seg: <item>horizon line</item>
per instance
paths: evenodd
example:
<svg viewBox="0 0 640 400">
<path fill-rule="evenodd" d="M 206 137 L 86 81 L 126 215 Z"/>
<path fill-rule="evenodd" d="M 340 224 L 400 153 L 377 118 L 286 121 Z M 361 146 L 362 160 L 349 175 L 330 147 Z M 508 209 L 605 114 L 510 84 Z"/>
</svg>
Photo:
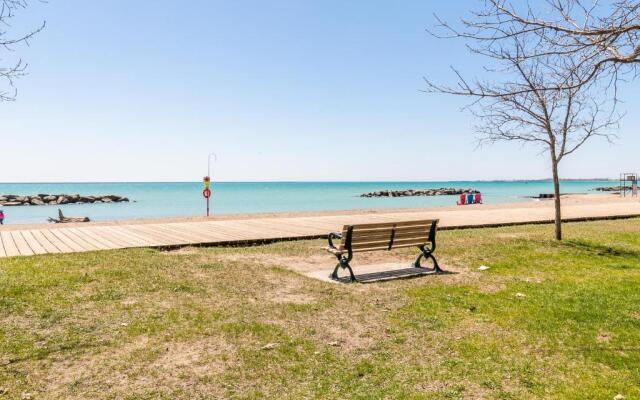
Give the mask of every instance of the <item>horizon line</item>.
<svg viewBox="0 0 640 400">
<path fill-rule="evenodd" d="M 435 183 L 458 182 L 535 182 L 552 181 L 552 178 L 537 178 L 533 179 L 465 179 L 442 180 L 266 180 L 262 181 L 252 180 L 224 180 L 218 181 L 212 180 L 212 182 L 219 183 Z M 35 181 L 31 182 L 21 181 L 0 182 L 0 185 L 5 184 L 131 184 L 164 183 L 170 184 L 179 183 L 203 183 L 199 180 L 197 181 L 186 180 L 182 181 Z M 561 178 L 560 181 L 616 181 L 620 179 L 616 178 L 601 178 Z"/>
</svg>

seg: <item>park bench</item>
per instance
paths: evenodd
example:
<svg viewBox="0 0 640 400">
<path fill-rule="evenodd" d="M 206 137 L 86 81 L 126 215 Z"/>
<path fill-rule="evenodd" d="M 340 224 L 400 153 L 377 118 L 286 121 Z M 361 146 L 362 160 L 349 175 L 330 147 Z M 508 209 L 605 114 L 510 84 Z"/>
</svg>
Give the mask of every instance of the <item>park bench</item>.
<svg viewBox="0 0 640 400">
<path fill-rule="evenodd" d="M 416 247 L 420 250 L 420 254 L 412 265 L 415 275 L 422 274 L 426 272 L 442 272 L 433 253 L 436 247 L 436 232 L 438 220 L 430 220 L 363 224 L 353 225 L 345 225 L 341 232 L 333 232 L 328 235 L 328 243 L 326 250 L 337 257 L 338 263 L 329 278 L 342 281 L 346 279 L 337 277 L 340 268 L 349 270 L 349 281 L 354 282 L 358 281 L 350 265 L 354 253 L 384 250 L 389 251 L 393 249 L 409 247 Z M 421 262 L 423 258 L 432 260 L 434 265 L 433 269 L 428 269 L 421 266 Z M 340 239 L 340 243 L 334 244 L 335 239 Z"/>
</svg>

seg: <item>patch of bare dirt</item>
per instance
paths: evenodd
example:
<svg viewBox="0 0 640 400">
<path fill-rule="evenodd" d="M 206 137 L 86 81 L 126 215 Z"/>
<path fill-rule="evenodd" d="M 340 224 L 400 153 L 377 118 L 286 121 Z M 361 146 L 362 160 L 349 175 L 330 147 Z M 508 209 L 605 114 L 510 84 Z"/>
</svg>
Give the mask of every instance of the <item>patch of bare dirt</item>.
<svg viewBox="0 0 640 400">
<path fill-rule="evenodd" d="M 527 238 L 531 236 L 531 232 L 502 232 L 498 233 L 495 233 L 494 237 L 497 239 L 514 239 Z"/>
<path fill-rule="evenodd" d="M 335 257 L 330 254 L 320 254 L 302 257 L 286 256 L 275 254 L 264 254 L 260 255 L 235 253 L 217 254 L 217 258 L 222 261 L 260 263 L 264 265 L 281 267 L 312 278 L 326 280 L 329 274 L 335 266 Z M 496 293 L 504 289 L 511 278 L 492 275 L 490 279 L 484 279 L 485 273 L 463 266 L 449 264 L 440 262 L 442 268 L 451 274 L 445 274 L 416 279 L 423 282 L 428 279 L 439 284 L 454 285 L 474 285 L 483 293 Z M 373 252 L 369 253 L 358 253 L 351 264 L 355 273 L 376 272 L 382 267 L 386 269 L 403 268 L 413 261 L 412 255 L 408 256 L 405 254 L 399 255 L 392 252 Z M 307 303 L 314 301 L 305 294 L 308 290 L 299 283 L 287 282 L 280 277 L 274 278 L 282 287 L 269 294 L 269 300 L 278 302 Z M 352 291 L 369 290 L 371 286 L 362 287 L 358 285 L 352 287 Z M 531 277 L 525 279 L 529 282 L 541 282 L 543 278 Z M 344 275 L 344 270 L 339 272 Z M 424 266 L 429 266 L 426 262 Z"/>
<path fill-rule="evenodd" d="M 197 378 L 198 376 L 207 375 L 213 372 L 223 372 L 229 362 L 235 358 L 235 352 L 234 347 L 227 343 L 222 339 L 218 337 L 211 337 L 192 342 L 185 342 L 169 343 L 166 347 L 165 352 L 156 360 L 148 366 L 163 372 L 163 375 L 175 378 L 184 374 Z"/>
<path fill-rule="evenodd" d="M 161 252 L 161 254 L 169 256 L 191 255 L 198 254 L 199 252 L 197 248 L 193 247 L 179 247 L 181 248 L 165 250 Z"/>
<path fill-rule="evenodd" d="M 152 389 L 169 393 L 179 388 L 188 389 L 195 387 L 204 388 L 203 381 L 210 382 L 211 387 L 207 387 L 208 393 L 214 393 L 223 389 L 215 386 L 215 379 L 207 379 L 223 372 L 231 365 L 237 362 L 235 348 L 220 337 L 209 337 L 193 341 L 167 343 L 158 350 L 158 346 L 151 344 L 146 337 L 142 337 L 133 342 L 101 353 L 89 355 L 76 359 L 67 358 L 53 363 L 49 368 L 56 372 L 55 376 L 46 377 L 47 385 L 43 391 L 52 397 L 73 398 L 74 391 L 85 392 L 78 399 L 91 392 L 108 392 L 112 389 L 125 393 L 145 392 Z M 150 355 L 151 348 L 155 353 Z"/>
<path fill-rule="evenodd" d="M 541 283 L 545 282 L 546 279 L 544 277 L 538 276 L 532 276 L 528 277 L 520 277 L 512 279 L 515 281 L 520 281 L 530 283 Z"/>
<path fill-rule="evenodd" d="M 365 321 L 353 319 L 342 319 L 338 321 L 327 321 L 331 323 L 315 325 L 318 332 L 318 341 L 322 344 L 330 346 L 341 346 L 346 352 L 369 349 L 374 346 L 378 340 L 382 340 L 382 321 L 372 319 Z"/>
<path fill-rule="evenodd" d="M 458 391 L 460 386 L 464 386 L 464 389 L 460 395 L 462 399 L 467 399 L 471 400 L 482 399 L 487 395 L 486 391 L 478 385 L 474 383 L 466 381 L 453 381 L 447 382 L 436 380 L 421 385 L 419 390 L 429 393 L 440 393 L 453 390 Z"/>
<path fill-rule="evenodd" d="M 267 296 L 269 300 L 275 303 L 309 304 L 316 301 L 315 297 L 303 291 L 302 288 L 297 285 L 290 285 L 290 284 L 278 289 L 274 292 L 270 292 Z"/>
<path fill-rule="evenodd" d="M 117 378 L 116 374 L 108 372 L 114 364 L 136 351 L 146 348 L 148 341 L 148 337 L 140 337 L 133 342 L 125 344 L 115 349 L 111 349 L 102 353 L 94 354 L 89 354 L 78 358 L 66 357 L 63 359 L 54 359 L 51 365 L 38 369 L 41 370 L 51 370 L 56 371 L 55 376 L 48 376 L 43 379 L 44 385 L 43 391 L 54 398 L 59 397 L 65 397 L 69 396 L 69 388 L 77 383 L 90 380 L 90 385 L 95 388 L 95 384 L 104 385 L 116 384 L 116 378 L 119 383 L 123 378 Z"/>
<path fill-rule="evenodd" d="M 285 256 L 276 254 L 262 254 L 258 255 L 254 254 L 229 253 L 227 254 L 218 254 L 216 257 L 222 261 L 242 262 L 257 263 L 272 266 L 279 266 L 300 273 L 304 274 L 308 272 L 314 271 L 320 268 L 329 269 L 335 267 L 335 258 L 329 254 L 325 255 L 315 255 L 304 257 Z"/>
</svg>

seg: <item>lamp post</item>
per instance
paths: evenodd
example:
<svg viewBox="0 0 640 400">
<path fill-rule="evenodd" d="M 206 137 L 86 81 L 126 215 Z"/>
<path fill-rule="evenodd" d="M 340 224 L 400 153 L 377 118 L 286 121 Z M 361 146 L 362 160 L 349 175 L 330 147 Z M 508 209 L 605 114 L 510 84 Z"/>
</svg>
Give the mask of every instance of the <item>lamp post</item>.
<svg viewBox="0 0 640 400">
<path fill-rule="evenodd" d="M 214 153 L 209 153 L 208 156 L 208 172 L 207 176 L 211 176 L 210 169 L 211 171 L 211 157 L 212 155 L 214 157 L 214 161 L 217 161 L 217 155 Z"/>
<path fill-rule="evenodd" d="M 204 184 L 203 196 L 205 197 L 206 201 L 206 214 L 207 218 L 210 214 L 209 200 L 211 196 L 211 191 L 209 187 L 211 178 L 210 179 L 211 173 L 211 156 L 213 156 L 215 161 L 217 161 L 217 155 L 214 153 L 208 153 L 207 173 L 207 177 L 206 175 L 203 180 Z"/>
</svg>

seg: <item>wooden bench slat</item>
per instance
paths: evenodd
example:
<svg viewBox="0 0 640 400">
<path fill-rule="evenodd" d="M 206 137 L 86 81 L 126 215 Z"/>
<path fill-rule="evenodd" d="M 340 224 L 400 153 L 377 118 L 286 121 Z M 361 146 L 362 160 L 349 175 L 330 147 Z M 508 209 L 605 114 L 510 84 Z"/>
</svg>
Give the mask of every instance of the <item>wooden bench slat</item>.
<svg viewBox="0 0 640 400">
<path fill-rule="evenodd" d="M 429 240 L 431 235 L 431 233 L 428 229 L 427 231 L 416 231 L 401 233 L 400 234 L 396 233 L 394 237 L 396 239 L 395 240 L 407 238 L 419 237 L 423 237 Z"/>
<path fill-rule="evenodd" d="M 398 239 L 394 239 L 392 244 L 392 248 L 397 247 L 402 244 L 408 244 L 416 246 L 424 245 L 430 242 L 426 236 L 420 236 L 422 237 L 417 237 Z M 356 243 L 352 243 L 351 249 L 361 249 L 383 247 L 389 248 L 390 240 L 384 241 L 376 241 Z"/>
<path fill-rule="evenodd" d="M 374 241 L 381 240 L 390 239 L 392 235 L 396 239 L 402 238 L 424 236 L 428 237 L 430 234 L 430 229 L 417 229 L 419 230 L 404 231 L 396 232 L 392 234 L 392 230 L 390 230 L 373 234 L 359 234 L 354 232 L 352 239 L 352 243 L 356 243 L 366 241 Z"/>
<path fill-rule="evenodd" d="M 353 248 L 359 247 L 363 247 L 369 244 L 387 244 L 391 243 L 390 237 L 380 238 L 361 239 L 357 241 L 352 241 L 351 246 Z M 410 240 L 416 241 L 422 243 L 426 243 L 430 241 L 429 235 L 422 233 L 403 237 L 394 237 L 392 244 L 403 242 Z"/>
<path fill-rule="evenodd" d="M 378 251 L 387 250 L 389 246 L 382 246 L 378 247 L 374 247 L 361 249 L 352 249 L 352 252 L 355 253 L 361 252 Z M 395 243 L 393 247 L 394 249 L 401 248 L 412 247 L 416 247 L 416 244 L 408 243 L 410 244 L 401 244 L 395 245 Z"/>
<path fill-rule="evenodd" d="M 389 249 L 390 240 L 394 239 L 391 248 L 396 247 L 401 244 L 408 244 L 418 246 L 426 244 L 432 240 L 431 235 L 431 230 L 434 220 L 423 220 L 419 221 L 391 222 L 382 223 L 364 224 L 350 226 L 348 225 L 344 226 L 342 239 L 338 246 L 339 251 L 343 251 L 348 250 L 347 241 L 349 228 L 351 231 L 351 245 L 352 249 L 358 249 L 364 251 L 363 249 L 372 248 L 376 249 L 381 248 Z"/>
<path fill-rule="evenodd" d="M 398 233 L 399 232 L 407 232 L 419 230 L 428 231 L 432 225 L 415 225 L 417 226 L 396 227 L 390 226 L 390 227 L 370 229 L 353 229 L 353 233 L 360 235 L 373 235 L 392 231 L 390 230 L 394 230 Z"/>
<path fill-rule="evenodd" d="M 435 220 L 420 220 L 416 221 L 392 222 L 363 224 L 352 225 L 354 231 L 371 230 L 393 227 L 395 224 L 396 228 L 412 226 L 430 226 Z"/>
<path fill-rule="evenodd" d="M 369 224 L 357 225 L 353 225 L 353 231 L 363 234 L 367 233 L 371 233 L 382 232 L 392 229 L 394 225 L 393 223 L 385 223 L 383 226 L 380 222 L 375 224 L 379 226 L 370 227 Z M 422 223 L 417 223 L 408 225 L 404 224 L 395 226 L 396 230 L 426 229 L 428 229 L 431 227 L 431 223 L 424 223 L 420 222 Z M 346 225 L 342 227 L 342 234 L 346 233 L 350 226 L 351 225 Z"/>
</svg>

